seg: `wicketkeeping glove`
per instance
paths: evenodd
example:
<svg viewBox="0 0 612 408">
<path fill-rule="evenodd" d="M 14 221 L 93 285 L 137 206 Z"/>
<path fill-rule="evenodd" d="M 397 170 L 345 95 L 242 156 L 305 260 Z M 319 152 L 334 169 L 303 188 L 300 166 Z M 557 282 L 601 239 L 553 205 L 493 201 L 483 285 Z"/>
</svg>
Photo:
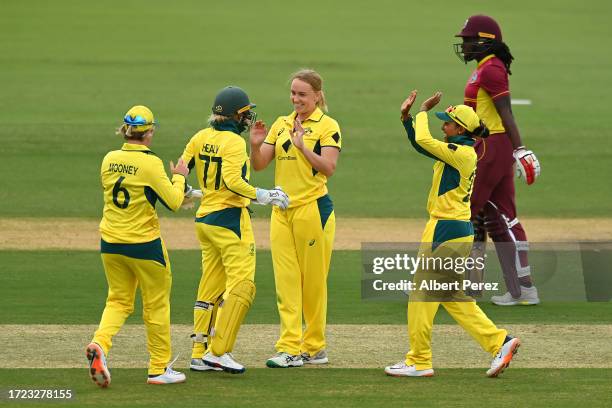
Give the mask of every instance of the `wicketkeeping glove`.
<svg viewBox="0 0 612 408">
<path fill-rule="evenodd" d="M 285 192 L 283 191 L 281 187 L 277 186 L 271 190 L 267 190 L 259 188 L 256 189 L 256 203 L 263 205 L 268 205 L 270 204 L 278 207 L 283 210 L 287 209 L 289 205 L 289 198 Z"/>
<path fill-rule="evenodd" d="M 203 194 L 201 190 L 195 189 L 190 185 L 186 185 L 186 189 L 183 202 L 180 208 L 183 209 L 190 209 L 194 207 L 195 203 L 203 197 Z"/>
<path fill-rule="evenodd" d="M 528 185 L 530 185 L 535 182 L 536 178 L 540 175 L 540 165 L 538 160 L 534 153 L 523 146 L 521 146 L 514 150 L 513 154 L 516 164 L 516 174 L 517 178 L 523 178 Z"/>
</svg>

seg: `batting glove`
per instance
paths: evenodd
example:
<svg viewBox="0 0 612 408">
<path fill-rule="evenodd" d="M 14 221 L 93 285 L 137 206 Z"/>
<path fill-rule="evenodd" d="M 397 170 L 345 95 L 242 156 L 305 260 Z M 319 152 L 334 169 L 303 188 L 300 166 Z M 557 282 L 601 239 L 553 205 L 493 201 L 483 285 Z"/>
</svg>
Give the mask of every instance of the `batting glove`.
<svg viewBox="0 0 612 408">
<path fill-rule="evenodd" d="M 278 186 L 273 189 L 268 190 L 257 188 L 256 191 L 256 203 L 263 205 L 273 205 L 278 207 L 282 210 L 286 210 L 289 205 L 289 198 L 285 192 L 283 191 L 281 187 Z"/>
<path fill-rule="evenodd" d="M 540 165 L 538 160 L 534 153 L 530 150 L 527 150 L 523 145 L 514 150 L 513 155 L 516 165 L 516 174 L 517 178 L 523 178 L 528 185 L 532 185 L 540 174 Z"/>
<path fill-rule="evenodd" d="M 183 209 L 190 209 L 194 207 L 195 203 L 203 197 L 203 194 L 201 190 L 195 189 L 191 186 L 187 184 L 186 189 L 184 196 L 183 202 L 180 208 Z"/>
</svg>

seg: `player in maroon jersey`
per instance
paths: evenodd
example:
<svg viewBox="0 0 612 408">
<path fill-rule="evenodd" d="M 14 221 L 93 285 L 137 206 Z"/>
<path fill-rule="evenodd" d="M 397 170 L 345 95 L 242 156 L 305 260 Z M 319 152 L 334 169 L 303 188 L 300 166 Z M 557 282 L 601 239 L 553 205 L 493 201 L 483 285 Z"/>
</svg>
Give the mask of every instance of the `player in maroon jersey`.
<svg viewBox="0 0 612 408">
<path fill-rule="evenodd" d="M 490 138 L 478 140 L 474 146 L 478 155 L 477 172 L 471 203 L 472 218 L 475 229 L 474 251 L 483 253 L 487 232 L 495 244 L 508 292 L 503 295 L 492 297 L 493 303 L 506 306 L 539 304 L 538 293 L 531 279 L 531 274 L 527 253 L 529 247 L 526 234 L 516 215 L 514 177 L 515 173 L 529 184 L 533 183 L 540 173 L 540 165 L 534 153 L 524 147 L 512 112 L 508 77 L 513 57 L 508 47 L 503 41 L 500 27 L 493 18 L 482 14 L 469 17 L 463 28 L 456 36 L 462 38 L 462 43 L 454 44 L 456 54 L 465 62 L 476 61 L 477 65 L 466 84 L 464 103 L 472 107 L 490 130 Z M 473 270 L 470 275 L 475 279 L 482 279 L 483 271 Z"/>
</svg>

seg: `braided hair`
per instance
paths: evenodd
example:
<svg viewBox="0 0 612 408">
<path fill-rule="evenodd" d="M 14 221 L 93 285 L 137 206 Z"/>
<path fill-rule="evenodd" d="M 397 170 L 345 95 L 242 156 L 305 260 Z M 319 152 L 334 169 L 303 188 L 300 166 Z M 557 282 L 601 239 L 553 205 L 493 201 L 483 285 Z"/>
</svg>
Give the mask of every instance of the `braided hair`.
<svg viewBox="0 0 612 408">
<path fill-rule="evenodd" d="M 506 68 L 509 75 L 511 74 L 510 66 L 514 58 L 510 51 L 509 47 L 503 42 L 499 41 L 492 41 L 491 46 L 489 53 L 495 54 L 504 64 Z"/>
<path fill-rule="evenodd" d="M 468 132 L 466 128 L 466 133 L 471 137 L 477 137 L 486 138 L 489 136 L 490 132 L 485 123 L 481 120 L 480 119 L 479 126 L 475 128 L 472 132 Z"/>
</svg>

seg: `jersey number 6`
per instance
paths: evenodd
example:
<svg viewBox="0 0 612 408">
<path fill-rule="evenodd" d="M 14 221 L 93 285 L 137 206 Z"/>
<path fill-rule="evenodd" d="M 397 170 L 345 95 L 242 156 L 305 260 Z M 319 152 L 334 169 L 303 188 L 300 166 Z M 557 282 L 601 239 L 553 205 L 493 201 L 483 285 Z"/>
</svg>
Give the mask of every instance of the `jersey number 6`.
<svg viewBox="0 0 612 408">
<path fill-rule="evenodd" d="M 124 176 L 120 176 L 114 185 L 112 193 L 113 193 L 113 203 L 119 208 L 123 209 L 127 208 L 130 200 L 130 196 L 128 191 L 125 187 L 121 187 L 121 184 L 125 178 Z M 124 197 L 123 203 L 121 205 L 118 200 L 118 196 L 119 192 L 123 193 Z"/>
<path fill-rule="evenodd" d="M 219 190 L 220 186 L 222 170 L 222 158 L 220 157 L 211 156 L 199 154 L 199 158 L 205 162 L 203 172 L 203 179 L 204 187 L 207 187 L 207 175 L 210 164 L 212 162 L 217 164 L 215 179 L 215 190 Z"/>
</svg>

